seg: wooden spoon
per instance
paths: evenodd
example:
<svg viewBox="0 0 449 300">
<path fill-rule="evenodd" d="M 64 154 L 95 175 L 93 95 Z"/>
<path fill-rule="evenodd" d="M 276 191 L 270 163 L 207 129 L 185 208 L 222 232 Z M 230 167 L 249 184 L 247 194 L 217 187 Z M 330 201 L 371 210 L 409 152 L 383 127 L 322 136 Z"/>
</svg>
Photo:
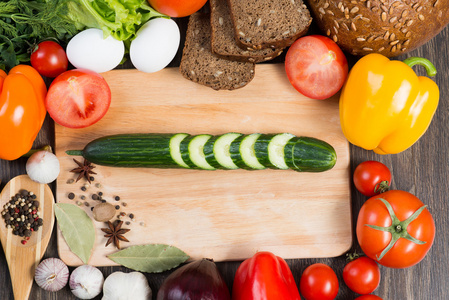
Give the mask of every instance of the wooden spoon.
<svg viewBox="0 0 449 300">
<path fill-rule="evenodd" d="M 38 210 L 40 216 L 43 220 L 43 224 L 35 233 L 34 231 L 25 245 L 20 242 L 24 239 L 12 234 L 12 229 L 7 229 L 3 218 L 0 218 L 0 238 L 9 268 L 13 291 L 15 300 L 28 300 L 33 282 L 35 269 L 45 252 L 50 239 L 54 224 L 54 197 L 52 192 L 47 184 L 40 184 L 31 180 L 28 175 L 20 175 L 10 180 L 6 185 L 0 195 L 0 211 L 3 210 L 3 206 L 17 193 L 23 189 L 33 192 L 38 197 L 35 199 L 41 203 Z"/>
</svg>

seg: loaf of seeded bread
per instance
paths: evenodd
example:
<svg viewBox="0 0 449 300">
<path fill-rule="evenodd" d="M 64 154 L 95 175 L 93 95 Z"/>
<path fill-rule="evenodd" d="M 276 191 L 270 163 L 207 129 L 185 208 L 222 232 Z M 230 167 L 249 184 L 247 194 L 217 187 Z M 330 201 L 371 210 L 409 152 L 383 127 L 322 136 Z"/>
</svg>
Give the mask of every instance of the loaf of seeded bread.
<svg viewBox="0 0 449 300">
<path fill-rule="evenodd" d="M 246 85 L 254 78 L 255 70 L 255 64 L 250 62 L 241 62 L 224 59 L 213 54 L 211 50 L 211 35 L 210 14 L 198 13 L 190 15 L 189 19 L 185 44 L 183 50 L 180 67 L 180 71 L 185 78 L 217 90 L 231 90 L 240 88 Z"/>
<path fill-rule="evenodd" d="M 210 5 L 211 21 L 212 34 L 211 41 L 212 52 L 217 55 L 222 56 L 225 58 L 233 60 L 255 62 L 268 61 L 282 54 L 283 48 L 267 48 L 259 50 L 253 50 L 243 49 L 236 44 L 234 28 L 231 18 L 229 7 L 227 0 L 209 0 Z"/>
<path fill-rule="evenodd" d="M 319 27 L 325 34 L 333 39 L 341 48 L 354 55 L 364 55 L 375 52 L 391 57 L 406 53 L 425 43 L 442 30 L 449 23 L 449 0 L 398 0 L 394 1 L 376 0 L 359 1 L 347 0 L 334 1 L 328 0 L 309 0 L 309 6 Z"/>
<path fill-rule="evenodd" d="M 302 0 L 228 0 L 235 31 L 236 42 L 243 48 L 247 49 L 282 48 L 288 47 L 297 39 L 306 33 L 312 21 L 311 14 Z"/>
</svg>

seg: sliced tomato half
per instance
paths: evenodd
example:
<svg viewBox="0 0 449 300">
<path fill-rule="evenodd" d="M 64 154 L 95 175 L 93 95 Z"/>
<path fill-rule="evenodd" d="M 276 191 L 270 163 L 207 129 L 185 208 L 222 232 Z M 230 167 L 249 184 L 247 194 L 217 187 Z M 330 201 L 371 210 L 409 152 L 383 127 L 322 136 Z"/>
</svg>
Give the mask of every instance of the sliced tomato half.
<svg viewBox="0 0 449 300">
<path fill-rule="evenodd" d="M 346 57 L 336 43 L 332 40 L 324 36 L 316 35 L 312 35 L 299 38 L 294 42 L 287 52 L 285 59 L 285 67 L 288 79 L 295 89 L 309 98 L 322 100 L 331 97 L 339 91 L 345 82 L 348 75 L 348 65 Z"/>
<path fill-rule="evenodd" d="M 71 128 L 82 128 L 87 127 L 99 121 L 105 115 L 109 108 L 111 101 L 111 92 L 109 86 L 103 77 L 97 73 L 89 70 L 79 69 L 73 69 L 65 72 L 58 76 L 52 83 L 49 88 L 45 102 L 48 113 L 55 122 L 63 126 Z"/>
</svg>

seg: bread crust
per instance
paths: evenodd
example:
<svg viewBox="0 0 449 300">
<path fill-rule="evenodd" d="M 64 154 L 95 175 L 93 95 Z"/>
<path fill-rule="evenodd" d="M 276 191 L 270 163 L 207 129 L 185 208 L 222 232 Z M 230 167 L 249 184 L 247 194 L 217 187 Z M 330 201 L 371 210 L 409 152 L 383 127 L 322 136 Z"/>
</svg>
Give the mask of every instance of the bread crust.
<svg viewBox="0 0 449 300">
<path fill-rule="evenodd" d="M 389 57 L 397 56 L 410 51 L 424 44 L 440 32 L 449 23 L 449 0 L 335 0 L 309 0 L 309 7 L 319 28 L 329 37 L 333 39 L 342 49 L 351 54 L 360 56 L 372 53 L 379 53 Z"/>
</svg>

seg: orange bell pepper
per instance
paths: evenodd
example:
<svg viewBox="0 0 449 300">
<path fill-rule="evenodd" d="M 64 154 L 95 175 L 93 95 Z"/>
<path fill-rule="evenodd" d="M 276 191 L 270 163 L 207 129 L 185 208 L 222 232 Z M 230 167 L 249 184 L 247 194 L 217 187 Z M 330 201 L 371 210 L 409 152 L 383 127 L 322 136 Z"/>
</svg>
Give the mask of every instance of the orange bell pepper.
<svg viewBox="0 0 449 300">
<path fill-rule="evenodd" d="M 349 142 L 364 149 L 371 150 L 378 154 L 395 154 L 407 149 L 415 143 L 425 132 L 430 124 L 439 102 L 439 89 L 436 83 L 427 77 L 423 76 L 417 76 L 411 67 L 416 64 L 424 66 L 429 76 L 435 76 L 436 70 L 432 63 L 426 59 L 415 57 L 409 58 L 404 61 L 391 61 L 385 56 L 378 54 L 369 54 L 358 61 L 351 70 L 340 96 L 340 120 L 343 132 Z"/>
<path fill-rule="evenodd" d="M 28 152 L 31 148 L 35 139 L 41 128 L 45 119 L 46 111 L 44 100 L 46 96 L 47 88 L 44 81 L 37 71 L 30 66 L 24 65 L 19 65 L 10 70 L 8 76 L 4 71 L 0 70 L 0 159 L 9 160 L 15 160 Z"/>
</svg>

